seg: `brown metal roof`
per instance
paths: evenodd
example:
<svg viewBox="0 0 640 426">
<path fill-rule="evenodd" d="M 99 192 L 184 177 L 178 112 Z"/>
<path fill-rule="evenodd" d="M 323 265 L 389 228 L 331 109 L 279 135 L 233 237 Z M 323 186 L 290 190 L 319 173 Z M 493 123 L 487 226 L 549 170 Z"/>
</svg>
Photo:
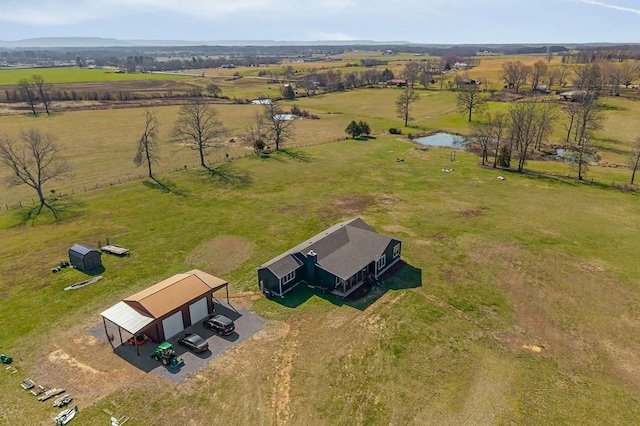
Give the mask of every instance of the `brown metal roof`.
<svg viewBox="0 0 640 426">
<path fill-rule="evenodd" d="M 187 273 L 177 274 L 122 300 L 134 306 L 140 306 L 152 316 L 157 319 L 193 300 L 212 292 L 214 288 L 227 283 L 228 282 L 199 270 L 194 270 Z"/>
</svg>

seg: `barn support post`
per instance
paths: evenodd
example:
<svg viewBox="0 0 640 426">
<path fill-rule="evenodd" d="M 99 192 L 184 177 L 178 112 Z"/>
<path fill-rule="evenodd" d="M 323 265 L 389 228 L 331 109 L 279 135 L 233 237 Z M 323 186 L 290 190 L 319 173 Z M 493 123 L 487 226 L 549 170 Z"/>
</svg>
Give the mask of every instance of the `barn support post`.
<svg viewBox="0 0 640 426">
<path fill-rule="evenodd" d="M 123 340 L 120 326 L 118 326 L 118 329 L 121 342 L 121 345 L 123 345 Z"/>
<path fill-rule="evenodd" d="M 115 350 L 115 348 L 113 344 L 112 339 L 110 339 L 106 324 L 106 320 L 103 316 L 103 323 L 105 331 L 105 334 L 112 348 L 112 350 Z"/>
<path fill-rule="evenodd" d="M 227 304 L 230 304 L 229 296 L 228 285 L 228 283 L 225 287 L 226 291 L 226 294 Z"/>
<path fill-rule="evenodd" d="M 156 331 L 156 338 L 159 344 L 160 340 L 160 334 L 159 329 L 158 322 L 155 323 Z"/>
<path fill-rule="evenodd" d="M 139 351 L 139 347 L 136 335 L 134 334 L 133 338 L 135 346 L 136 346 L 136 352 L 138 357 L 140 356 Z"/>
</svg>

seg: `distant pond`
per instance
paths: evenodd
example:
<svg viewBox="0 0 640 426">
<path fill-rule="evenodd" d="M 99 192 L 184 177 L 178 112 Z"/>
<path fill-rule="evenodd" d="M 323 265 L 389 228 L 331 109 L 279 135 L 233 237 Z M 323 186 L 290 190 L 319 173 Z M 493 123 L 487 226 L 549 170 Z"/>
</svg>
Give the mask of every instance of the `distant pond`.
<svg viewBox="0 0 640 426">
<path fill-rule="evenodd" d="M 414 139 L 412 140 L 420 144 L 428 146 L 451 147 L 460 148 L 464 144 L 465 138 L 461 136 L 448 133 L 444 132 L 439 132 L 434 134 Z"/>
</svg>

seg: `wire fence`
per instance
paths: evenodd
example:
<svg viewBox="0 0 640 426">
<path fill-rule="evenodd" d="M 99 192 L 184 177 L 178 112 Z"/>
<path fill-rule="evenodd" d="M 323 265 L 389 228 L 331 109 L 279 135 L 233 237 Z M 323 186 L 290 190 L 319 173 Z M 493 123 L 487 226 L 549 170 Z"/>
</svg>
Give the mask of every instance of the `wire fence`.
<svg viewBox="0 0 640 426">
<path fill-rule="evenodd" d="M 88 183 L 81 186 L 72 186 L 55 190 L 48 199 L 57 199 L 79 194 L 85 193 L 105 188 L 137 181 L 143 180 L 148 178 L 147 174 L 140 173 L 136 174 L 131 174 L 99 182 Z M 9 211 L 35 205 L 39 201 L 34 197 L 26 197 L 21 199 L 12 201 L 0 201 L 0 211 Z M 226 154 L 217 158 L 208 164 L 213 167 L 218 166 L 246 158 L 258 156 L 255 152 L 251 151 L 243 154 Z M 180 167 L 176 166 L 171 168 L 165 167 L 154 167 L 154 173 L 159 176 L 199 168 L 201 164 L 189 164 Z M 291 149 L 315 146 L 343 141 L 347 138 L 335 138 L 333 139 L 317 142 L 297 143 L 282 148 L 284 149 Z"/>
</svg>

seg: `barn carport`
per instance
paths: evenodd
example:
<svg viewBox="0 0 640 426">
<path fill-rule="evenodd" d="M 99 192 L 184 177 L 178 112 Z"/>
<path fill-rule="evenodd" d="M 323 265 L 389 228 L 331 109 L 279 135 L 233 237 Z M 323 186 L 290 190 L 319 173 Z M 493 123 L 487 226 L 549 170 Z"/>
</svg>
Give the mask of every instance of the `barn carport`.
<svg viewBox="0 0 640 426">
<path fill-rule="evenodd" d="M 227 300 L 229 304 L 228 282 L 199 270 L 193 270 L 188 272 L 175 275 L 128 297 L 101 313 L 105 332 L 109 339 L 111 346 L 115 350 L 113 341 L 107 327 L 107 321 L 117 326 L 121 346 L 125 341 L 122 336 L 122 330 L 132 335 L 137 355 L 139 356 L 138 340 L 136 336 L 142 333 L 157 342 L 166 340 L 180 333 L 185 329 L 201 320 L 213 312 L 213 293 L 225 287 Z"/>
</svg>

